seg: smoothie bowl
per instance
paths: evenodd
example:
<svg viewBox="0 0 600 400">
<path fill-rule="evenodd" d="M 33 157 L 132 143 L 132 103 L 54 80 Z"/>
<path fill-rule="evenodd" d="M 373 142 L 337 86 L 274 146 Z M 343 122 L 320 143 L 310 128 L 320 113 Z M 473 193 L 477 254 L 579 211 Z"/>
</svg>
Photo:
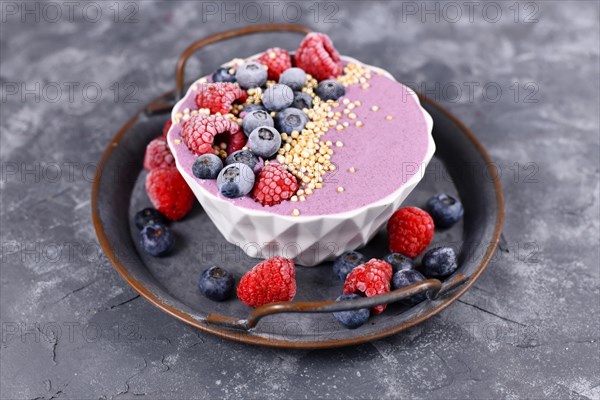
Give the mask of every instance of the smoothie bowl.
<svg viewBox="0 0 600 400">
<path fill-rule="evenodd" d="M 306 37 L 294 55 L 276 48 L 243 60 L 235 59 L 225 64 L 215 73 L 194 82 L 172 111 L 172 123 L 167 139 L 178 169 L 212 221 L 228 242 L 238 245 L 250 257 L 269 258 L 278 255 L 293 259 L 299 265 L 312 266 L 364 245 L 374 236 L 420 181 L 436 148 L 431 135 L 433 122 L 414 92 L 394 79 L 388 72 L 344 56 L 339 56 L 325 35 L 313 33 Z"/>
</svg>

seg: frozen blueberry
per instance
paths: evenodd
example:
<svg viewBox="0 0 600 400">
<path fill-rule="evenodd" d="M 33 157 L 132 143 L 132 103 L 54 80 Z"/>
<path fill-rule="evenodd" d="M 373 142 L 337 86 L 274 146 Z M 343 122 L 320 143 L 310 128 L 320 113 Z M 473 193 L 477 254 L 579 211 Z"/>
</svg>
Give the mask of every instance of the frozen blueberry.
<svg viewBox="0 0 600 400">
<path fill-rule="evenodd" d="M 393 275 L 392 282 L 393 289 L 399 289 L 425 280 L 426 278 L 419 272 L 415 270 L 400 270 Z M 401 301 L 401 303 L 411 306 L 415 305 L 423 301 L 427 298 L 425 292 L 417 295 L 407 298 Z"/>
<path fill-rule="evenodd" d="M 458 267 L 456 254 L 453 248 L 447 247 L 437 247 L 426 252 L 422 259 L 422 264 L 421 269 L 424 275 L 431 278 L 443 278 L 453 273 Z"/>
<path fill-rule="evenodd" d="M 274 84 L 265 90 L 262 97 L 262 102 L 265 108 L 269 111 L 279 111 L 284 109 L 288 107 L 292 104 L 294 97 L 293 92 L 291 88 L 285 85 L 281 84 Z"/>
<path fill-rule="evenodd" d="M 158 257 L 166 255 L 173 247 L 175 242 L 175 237 L 167 226 L 161 223 L 155 222 L 151 222 L 142 229 L 140 233 L 140 246 L 145 252 L 153 256 Z"/>
<path fill-rule="evenodd" d="M 163 215 L 154 208 L 145 208 L 135 214 L 134 219 L 135 224 L 138 229 L 141 229 L 149 223 L 154 222 L 164 224 L 167 222 Z"/>
<path fill-rule="evenodd" d="M 303 92 L 295 92 L 294 95 L 294 99 L 291 105 L 291 107 L 296 108 L 301 110 L 305 108 L 310 109 L 312 108 L 312 97 L 309 95 Z"/>
<path fill-rule="evenodd" d="M 244 63 L 238 67 L 236 72 L 235 77 L 238 83 L 242 88 L 247 89 L 263 86 L 267 80 L 267 70 L 264 65 L 254 61 L 250 61 Z"/>
<path fill-rule="evenodd" d="M 199 279 L 199 288 L 201 293 L 206 297 L 214 301 L 222 301 L 232 296 L 235 282 L 232 274 L 222 268 L 215 266 L 211 267 L 211 268 L 204 270 Z"/>
<path fill-rule="evenodd" d="M 220 67 L 213 73 L 212 77 L 212 81 L 215 82 L 232 82 L 230 83 L 236 82 L 235 72 L 232 67 Z"/>
<path fill-rule="evenodd" d="M 337 100 L 345 94 L 345 89 L 343 85 L 336 80 L 331 79 L 320 82 L 315 91 L 316 95 L 320 97 L 323 101 L 332 100 Z"/>
<path fill-rule="evenodd" d="M 251 192 L 255 179 L 254 173 L 248 165 L 240 163 L 234 163 L 224 167 L 219 174 L 217 178 L 217 184 L 219 191 L 224 197 L 231 198 L 235 198 L 243 196 Z"/>
<path fill-rule="evenodd" d="M 414 268 L 414 264 L 413 260 L 399 253 L 391 253 L 384 256 L 383 260 L 393 266 L 393 271 L 396 272 L 402 270 L 409 270 Z"/>
<path fill-rule="evenodd" d="M 247 112 L 247 113 L 252 111 L 259 110 L 266 110 L 266 108 L 261 104 L 248 104 L 243 107 L 243 111 Z"/>
<path fill-rule="evenodd" d="M 278 113 L 275 117 L 275 125 L 280 132 L 292 133 L 292 131 L 296 131 L 301 132 L 305 127 L 308 121 L 308 116 L 302 111 L 296 108 L 288 108 Z"/>
<path fill-rule="evenodd" d="M 281 145 L 281 136 L 275 128 L 266 126 L 262 126 L 253 130 L 248 139 L 247 145 L 254 154 L 267 159 L 277 153 Z"/>
<path fill-rule="evenodd" d="M 344 253 L 336 258 L 333 264 L 333 271 L 337 278 L 343 281 L 345 281 L 348 274 L 356 267 L 366 262 L 366 259 L 364 255 L 358 252 L 354 251 Z"/>
<path fill-rule="evenodd" d="M 279 83 L 286 85 L 295 91 L 301 90 L 306 84 L 306 79 L 307 77 L 305 71 L 299 68 L 290 68 L 286 70 L 281 74 L 279 79 Z"/>
<path fill-rule="evenodd" d="M 368 320 L 370 316 L 370 312 L 368 308 L 361 308 L 363 309 L 345 311 L 335 312 L 334 311 L 333 315 L 338 322 L 345 327 L 351 329 L 355 329 L 361 326 Z M 343 294 L 336 299 L 336 301 L 353 300 L 361 298 L 358 294 Z"/>
<path fill-rule="evenodd" d="M 274 122 L 272 117 L 267 111 L 263 110 L 255 110 L 246 114 L 243 118 L 242 123 L 242 127 L 245 134 L 249 136 L 252 131 L 258 127 L 265 126 L 274 127 Z"/>
<path fill-rule="evenodd" d="M 464 211 L 462 203 L 454 197 L 444 193 L 439 193 L 429 199 L 426 205 L 426 209 L 433 219 L 436 228 L 440 228 L 444 229 L 449 228 L 452 226 L 462 218 Z"/>
<path fill-rule="evenodd" d="M 253 171 L 259 163 L 258 157 L 248 150 L 239 150 L 227 156 L 225 163 L 227 165 L 235 163 L 240 163 L 248 165 Z"/>
<path fill-rule="evenodd" d="M 256 110 L 266 110 L 263 105 L 259 104 L 251 104 L 244 106 L 242 110 L 239 115 L 241 119 L 242 118 L 243 118 L 249 113 Z"/>
<path fill-rule="evenodd" d="M 200 156 L 196 159 L 192 166 L 192 171 L 194 176 L 199 179 L 216 179 L 219 173 L 223 167 L 223 163 L 220 157 L 215 154 L 208 153 Z"/>
</svg>

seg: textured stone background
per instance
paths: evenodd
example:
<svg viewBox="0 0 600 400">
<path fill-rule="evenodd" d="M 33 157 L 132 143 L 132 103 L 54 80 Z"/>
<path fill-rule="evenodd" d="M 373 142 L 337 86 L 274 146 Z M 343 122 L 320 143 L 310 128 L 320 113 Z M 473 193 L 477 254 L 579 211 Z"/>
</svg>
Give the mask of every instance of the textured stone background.
<svg viewBox="0 0 600 400">
<path fill-rule="evenodd" d="M 253 22 L 257 8 L 242 8 L 243 3 L 173 2 L 104 3 L 97 14 L 98 3 L 74 3 L 72 17 L 63 3 L 2 2 L 0 45 L 2 95 L 1 110 L 1 296 L 0 395 L 2 399 L 186 398 L 552 398 L 600 398 L 599 332 L 600 308 L 598 257 L 599 225 L 599 5 L 594 1 L 516 3 L 511 2 L 479 3 L 470 17 L 468 7 L 459 1 L 462 14 L 435 2 L 303 2 L 301 22 L 329 34 L 341 52 L 383 67 L 440 100 L 476 133 L 500 168 L 507 203 L 503 250 L 475 287 L 444 312 L 408 332 L 373 343 L 332 351 L 288 351 L 249 347 L 205 335 L 167 316 L 136 295 L 120 278 L 99 250 L 90 217 L 90 192 L 94 166 L 111 137 L 137 108 L 172 87 L 175 59 L 190 42 L 211 33 Z M 236 55 L 248 55 L 271 44 L 295 47 L 299 38 L 280 34 L 206 50 L 189 65 L 190 77 Z M 263 22 L 297 22 L 295 9 L 280 2 L 272 3 L 273 17 L 267 15 L 269 5 L 259 1 Z M 70 98 L 67 87 L 78 83 Z M 96 101 L 95 87 L 103 89 Z M 475 87 L 472 99 L 466 89 Z"/>
</svg>

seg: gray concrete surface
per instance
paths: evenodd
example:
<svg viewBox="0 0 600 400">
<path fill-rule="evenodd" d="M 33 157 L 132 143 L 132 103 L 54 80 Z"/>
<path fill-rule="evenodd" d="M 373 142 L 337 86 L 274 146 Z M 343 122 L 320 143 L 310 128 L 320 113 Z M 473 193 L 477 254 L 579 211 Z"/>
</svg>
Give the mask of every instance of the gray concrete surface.
<svg viewBox="0 0 600 400">
<path fill-rule="evenodd" d="M 285 3 L 189 2 L 79 3 L 2 1 L 0 32 L 1 132 L 0 154 L 2 159 L 0 238 L 2 246 L 1 293 L 0 397 L 4 399 L 221 398 L 507 398 L 600 399 L 599 329 L 600 305 L 598 252 L 599 232 L 599 5 L 594 1 L 483 2 L 474 4 L 425 2 L 303 2 L 301 20 L 296 19 L 298 9 Z M 134 111 L 153 97 L 171 88 L 176 57 L 189 43 L 209 33 L 253 23 L 260 8 L 262 22 L 301 22 L 331 35 L 339 51 L 383 67 L 440 100 L 475 132 L 499 166 L 507 200 L 503 249 L 475 287 L 444 312 L 404 334 L 351 348 L 326 351 L 288 351 L 249 347 L 202 334 L 162 313 L 134 293 L 113 269 L 98 247 L 90 216 L 90 189 L 95 165 L 110 138 Z M 190 64 L 190 77 L 236 55 L 248 55 L 271 44 L 294 47 L 298 37 L 279 35 L 216 47 L 204 52 Z"/>
</svg>

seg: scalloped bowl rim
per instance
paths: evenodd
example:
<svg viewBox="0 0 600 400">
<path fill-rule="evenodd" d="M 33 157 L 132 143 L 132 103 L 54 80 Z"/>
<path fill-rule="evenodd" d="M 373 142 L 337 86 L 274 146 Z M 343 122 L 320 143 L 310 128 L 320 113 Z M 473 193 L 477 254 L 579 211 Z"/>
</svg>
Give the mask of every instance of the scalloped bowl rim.
<svg viewBox="0 0 600 400">
<path fill-rule="evenodd" d="M 428 138 L 428 148 L 414 175 L 407 181 L 390 194 L 378 200 L 357 208 L 339 213 L 315 215 L 294 216 L 236 206 L 232 202 L 217 196 L 202 186 L 191 173 L 183 168 L 180 162 L 171 139 L 171 133 L 174 129 L 175 123 L 171 127 L 167 135 L 167 141 L 175 160 L 176 166 L 180 173 L 189 176 L 194 183 L 194 187 L 202 191 L 205 196 L 220 207 L 235 206 L 248 216 L 265 217 L 274 217 L 293 222 L 305 222 L 323 219 L 350 219 L 371 208 L 387 206 L 403 195 L 407 188 L 414 188 L 424 176 L 424 171 L 434 154 L 436 149 L 432 134 L 433 126 L 433 120 L 429 113 L 423 108 L 417 95 L 412 89 L 398 81 L 387 71 L 381 68 L 366 64 L 348 56 L 341 56 L 342 60 L 366 67 L 404 86 L 411 97 L 415 101 L 422 113 L 425 120 Z M 175 114 L 180 111 L 184 103 L 193 93 L 195 86 L 202 83 L 202 77 L 193 82 L 189 87 L 185 95 L 174 106 L 171 113 L 171 120 L 175 122 Z M 260 55 L 259 53 L 244 59 L 247 60 L 254 59 Z M 186 179 L 189 185 L 190 180 Z"/>
</svg>

